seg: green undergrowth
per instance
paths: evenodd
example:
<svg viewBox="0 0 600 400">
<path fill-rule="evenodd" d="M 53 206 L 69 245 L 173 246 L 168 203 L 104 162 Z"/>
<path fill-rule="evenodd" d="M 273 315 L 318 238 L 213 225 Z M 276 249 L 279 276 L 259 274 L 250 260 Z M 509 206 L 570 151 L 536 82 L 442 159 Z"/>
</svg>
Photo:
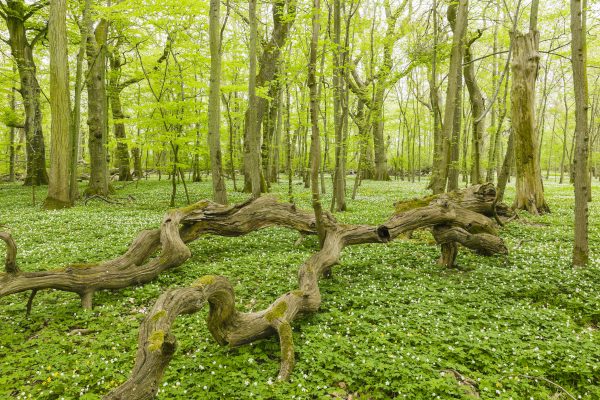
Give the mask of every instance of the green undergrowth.
<svg viewBox="0 0 600 400">
<path fill-rule="evenodd" d="M 428 232 L 416 233 L 412 240 L 348 247 L 330 279 L 321 280 L 322 304 L 320 312 L 292 323 L 297 363 L 289 383 L 275 382 L 279 364 L 279 344 L 276 337 L 233 349 L 219 346 L 211 337 L 205 324 L 206 311 L 177 318 L 174 331 L 179 346 L 160 386 L 159 399 L 291 399 L 370 398 L 468 398 L 468 390 L 446 371 L 451 369 L 476 382 L 480 398 L 547 399 L 562 391 L 558 384 L 578 398 L 600 399 L 600 208 L 597 201 L 590 204 L 591 265 L 586 269 L 571 269 L 573 191 L 571 186 L 545 183 L 551 214 L 535 218 L 525 213 L 500 231 L 510 250 L 509 256 L 487 258 L 462 250 L 457 258 L 462 270 L 447 270 L 435 264 L 439 253 Z M 295 248 L 297 233 L 274 227 L 239 238 L 205 236 L 190 244 L 192 258 L 179 268 L 166 272 L 150 284 L 96 294 L 94 310 L 82 311 L 76 294 L 45 290 L 36 294 L 30 319 L 24 318 L 28 292 L 0 299 L 0 399 L 97 399 L 125 380 L 133 365 L 139 324 L 159 294 L 168 288 L 193 285 L 202 275 L 227 275 L 235 288 L 237 308 L 242 311 L 262 310 L 281 294 L 296 288 L 298 266 L 317 249 L 316 239 L 310 236 Z M 31 205 L 31 189 L 15 185 L 0 185 L 0 224 L 11 231 L 18 245 L 18 266 L 28 272 L 96 262 L 121 254 L 139 230 L 158 227 L 168 204 L 170 185 L 165 180 L 116 185 L 116 198 L 135 197 L 117 205 L 95 200 L 65 210 L 45 211 Z M 426 195 L 425 183 L 391 182 L 364 182 L 347 212 L 335 216 L 342 222 L 380 224 L 394 211 L 394 202 Z M 193 201 L 209 197 L 211 183 L 188 184 Z M 294 186 L 296 201 L 301 208 L 310 208 L 310 192 L 297 182 Z M 231 201 L 240 202 L 248 197 L 229 188 Z M 284 200 L 287 186 L 274 186 L 274 192 Z M 37 189 L 37 199 L 43 199 L 44 189 Z M 329 206 L 330 188 L 323 202 Z M 177 206 L 185 206 L 180 193 Z"/>
</svg>

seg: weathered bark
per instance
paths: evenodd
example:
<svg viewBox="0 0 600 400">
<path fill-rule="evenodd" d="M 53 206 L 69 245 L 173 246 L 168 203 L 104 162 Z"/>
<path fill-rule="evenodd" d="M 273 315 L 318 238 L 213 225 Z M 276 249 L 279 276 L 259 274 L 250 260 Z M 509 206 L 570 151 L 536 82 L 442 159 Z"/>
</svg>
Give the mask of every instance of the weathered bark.
<svg viewBox="0 0 600 400">
<path fill-rule="evenodd" d="M 70 123 L 69 71 L 68 66 L 66 19 L 66 0 L 51 0 L 50 5 L 49 30 L 50 62 L 50 97 L 51 119 L 51 147 L 50 156 L 51 160 L 48 189 L 48 193 L 43 205 L 44 209 L 58 209 L 71 206 L 70 192 L 69 187 L 70 182 L 69 175 L 70 159 L 72 155 L 70 147 L 72 143 L 69 133 Z"/>
<path fill-rule="evenodd" d="M 39 9 L 48 3 L 41 2 L 28 5 L 22 0 L 7 0 L 6 5 L 7 13 L 1 13 L 7 24 L 11 53 L 17 65 L 20 81 L 20 87 L 19 91 L 23 99 L 23 104 L 25 112 L 25 121 L 24 125 L 26 141 L 26 170 L 25 185 L 44 185 L 48 183 L 48 175 L 46 169 L 45 148 L 42 127 L 42 117 L 40 101 L 41 90 L 36 75 L 36 67 L 33 55 L 33 49 L 35 45 L 45 34 L 45 30 L 40 31 L 30 42 L 27 38 L 27 29 L 26 24 L 29 18 Z"/>
<path fill-rule="evenodd" d="M 160 229 L 142 231 L 134 240 L 125 254 L 112 260 L 89 264 L 71 264 L 56 270 L 40 272 L 24 272 L 14 275 L 0 275 L 0 297 L 29 290 L 50 288 L 77 293 L 81 295 L 103 289 L 116 289 L 147 282 L 153 279 L 164 270 L 181 265 L 189 256 L 189 250 L 182 248 L 178 241 L 186 243 L 195 240 L 200 234 L 211 233 L 227 236 L 239 236 L 269 226 L 285 226 L 305 234 L 315 234 L 314 217 L 308 213 L 296 210 L 293 205 L 278 203 L 273 197 L 264 197 L 254 201 L 228 207 L 205 200 L 184 208 L 175 210 L 167 214 Z M 159 249 L 162 251 L 155 257 L 151 258 Z"/>
<path fill-rule="evenodd" d="M 571 32 L 572 36 L 571 47 L 571 58 L 576 105 L 575 110 L 576 117 L 575 138 L 576 143 L 573 158 L 575 178 L 574 186 L 575 198 L 575 211 L 573 265 L 579 267 L 587 265 L 589 256 L 588 233 L 588 193 L 590 189 L 588 175 L 588 151 L 589 143 L 588 120 L 588 87 L 586 65 L 587 50 L 586 45 L 586 17 L 587 7 L 586 0 L 571 0 L 570 8 L 571 12 Z"/>
<path fill-rule="evenodd" d="M 210 81 L 208 111 L 208 143 L 210 154 L 211 173 L 213 193 L 213 200 L 221 204 L 227 205 L 227 193 L 223 174 L 221 146 L 220 143 L 220 121 L 221 111 L 220 104 L 221 56 L 220 13 L 220 0 L 210 0 L 209 23 L 210 57 L 211 61 L 210 72 Z"/>
<path fill-rule="evenodd" d="M 507 250 L 501 239 L 496 236 L 491 220 L 476 212 L 457 206 L 446 196 L 441 196 L 428 205 L 397 213 L 384 224 L 377 226 L 339 224 L 329 215 L 323 220 L 327 233 L 323 248 L 307 260 L 298 271 L 298 289 L 285 293 L 264 310 L 250 313 L 242 313 L 236 310 L 233 288 L 226 277 L 210 275 L 202 277 L 191 287 L 168 290 L 159 298 L 140 327 L 135 365 L 129 379 L 105 397 L 105 399 L 152 399 L 156 393 L 164 371 L 176 351 L 176 339 L 171 330 L 177 315 L 197 312 L 209 303 L 208 327 L 211 334 L 219 344 L 234 347 L 276 334 L 280 337 L 281 361 L 278 379 L 285 380 L 290 376 L 294 362 L 293 345 L 290 324 L 299 317 L 317 311 L 322 301 L 318 283 L 320 276 L 339 261 L 341 253 L 345 246 L 366 243 L 385 243 L 407 232 L 426 227 L 433 227 L 434 236 L 445 249 L 444 255 L 449 267 L 453 265 L 457 242 L 484 255 L 505 254 Z M 481 198 L 479 202 L 489 203 L 496 196 L 491 185 L 492 193 Z"/>
<path fill-rule="evenodd" d="M 85 191 L 85 195 L 101 195 L 105 196 L 109 194 L 109 180 L 107 144 L 107 109 L 105 77 L 106 43 L 108 24 L 107 20 L 101 19 L 94 32 L 91 19 L 87 28 L 89 32 L 86 51 L 88 68 L 87 77 L 88 107 L 88 118 L 89 138 L 88 143 L 90 155 L 90 177 L 88 186 Z"/>
<path fill-rule="evenodd" d="M 538 71 L 539 55 L 538 51 L 539 43 L 539 32 L 534 30 L 524 34 L 517 32 L 511 32 L 511 44 L 514 51 L 511 65 L 513 74 L 511 90 L 511 120 L 514 133 L 514 146 L 516 166 L 516 193 L 513 208 L 526 210 L 533 214 L 545 213 L 550 211 L 544 197 L 538 149 L 539 145 L 535 127 L 535 82 Z"/>
</svg>

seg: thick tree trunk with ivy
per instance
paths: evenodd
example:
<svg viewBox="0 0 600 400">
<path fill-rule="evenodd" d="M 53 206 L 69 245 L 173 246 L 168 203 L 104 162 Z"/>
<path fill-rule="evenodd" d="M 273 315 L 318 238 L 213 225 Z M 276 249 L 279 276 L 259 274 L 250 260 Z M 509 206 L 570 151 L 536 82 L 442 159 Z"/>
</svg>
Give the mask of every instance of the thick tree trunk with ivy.
<svg viewBox="0 0 600 400">
<path fill-rule="evenodd" d="M 539 145 L 535 127 L 535 83 L 538 71 L 539 57 L 539 32 L 534 30 L 525 34 L 517 32 L 511 32 L 511 43 L 513 50 L 513 56 L 511 66 L 513 76 L 511 90 L 511 120 L 514 133 L 514 147 L 516 166 L 516 195 L 514 205 L 516 209 L 526 210 L 533 214 L 545 213 L 550 211 L 544 196 L 538 149 Z"/>
<path fill-rule="evenodd" d="M 1 14 L 7 23 L 11 53 L 16 63 L 19 74 L 20 86 L 19 91 L 22 97 L 25 114 L 24 126 L 26 142 L 26 168 L 25 185 L 43 185 L 48 183 L 48 176 L 46 168 L 45 149 L 42 127 L 42 116 L 40 100 L 41 89 L 36 76 L 36 67 L 33 55 L 33 48 L 46 33 L 45 29 L 40 30 L 31 41 L 28 40 L 26 24 L 36 11 L 47 4 L 43 2 L 35 3 L 28 5 L 22 0 L 7 0 L 6 5 L 6 14 Z"/>
<path fill-rule="evenodd" d="M 110 190 L 109 180 L 107 144 L 107 105 L 105 81 L 106 42 L 108 26 L 107 20 L 101 19 L 94 32 L 90 22 L 88 28 L 87 55 L 88 70 L 87 75 L 88 109 L 88 120 L 89 136 L 88 143 L 90 155 L 90 178 L 88 186 L 85 191 L 85 195 L 108 195 Z"/>
</svg>

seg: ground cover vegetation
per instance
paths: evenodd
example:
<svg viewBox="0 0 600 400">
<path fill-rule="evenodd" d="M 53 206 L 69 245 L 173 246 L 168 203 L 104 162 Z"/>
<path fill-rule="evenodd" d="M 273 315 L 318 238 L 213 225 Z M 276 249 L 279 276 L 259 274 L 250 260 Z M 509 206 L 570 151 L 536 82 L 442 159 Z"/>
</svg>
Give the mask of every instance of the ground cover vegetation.
<svg viewBox="0 0 600 400">
<path fill-rule="evenodd" d="M 0 0 L 0 235 L 6 260 L 0 275 L 0 398 L 101 398 L 108 400 L 167 398 L 598 398 L 600 385 L 598 209 L 595 191 L 600 177 L 600 57 L 598 44 L 600 5 L 588 0 L 523 1 L 413 0 L 169 0 L 154 2 L 135 0 Z"/>
<path fill-rule="evenodd" d="M 458 384 L 452 369 L 472 381 L 481 398 L 546 398 L 563 391 L 541 379 L 545 378 L 584 398 L 598 397 L 598 369 L 600 364 L 598 294 L 600 260 L 593 259 L 589 268 L 573 270 L 570 263 L 571 230 L 572 196 L 568 185 L 546 184 L 547 199 L 554 212 L 538 217 L 525 214 L 499 231 L 509 250 L 508 256 L 483 257 L 464 251 L 457 256 L 460 269 L 444 269 L 436 263 L 439 251 L 429 232 L 416 232 L 413 239 L 347 248 L 331 278 L 321 281 L 323 300 L 320 311 L 292 326 L 297 355 L 295 372 L 288 383 L 276 382 L 280 349 L 276 337 L 233 349 L 216 345 L 206 328 L 205 313 L 179 317 L 174 328 L 179 347 L 158 391 L 158 398 L 197 396 L 204 398 L 329 398 L 357 393 L 366 398 L 467 397 L 470 386 Z M 139 325 L 159 295 L 167 289 L 189 286 L 202 275 L 219 274 L 228 276 L 234 285 L 238 305 L 246 311 L 264 308 L 286 288 L 295 288 L 297 267 L 317 249 L 317 239 L 309 236 L 297 246 L 298 233 L 282 228 L 270 228 L 239 238 L 205 236 L 189 245 L 193 256 L 182 266 L 161 275 L 151 283 L 121 290 L 98 292 L 93 311 L 82 310 L 76 294 L 58 291 L 42 291 L 36 296 L 29 319 L 25 315 L 26 293 L 0 299 L 2 334 L 0 345 L 3 369 L 0 398 L 99 398 L 128 378 L 134 358 Z M 143 180 L 117 190 L 117 198 L 136 197 L 125 204 L 116 205 L 97 200 L 59 211 L 40 213 L 19 185 L 2 186 L 2 219 L 19 243 L 19 266 L 26 271 L 47 270 L 69 263 L 100 261 L 121 254 L 138 231 L 158 225 L 168 205 L 169 186 L 162 182 Z M 396 181 L 385 183 L 365 182 L 360 194 L 338 218 L 347 223 L 379 223 L 393 212 L 393 202 L 427 195 L 425 185 Z M 211 195 L 210 182 L 192 184 L 190 192 L 198 200 Z M 296 184 L 298 207 L 310 207 L 310 192 Z M 590 223 L 592 254 L 598 249 L 598 222 Z M 273 185 L 275 195 L 286 198 L 287 186 Z M 232 202 L 245 200 L 246 195 L 233 192 Z M 599 210 L 592 204 L 591 221 Z"/>
</svg>

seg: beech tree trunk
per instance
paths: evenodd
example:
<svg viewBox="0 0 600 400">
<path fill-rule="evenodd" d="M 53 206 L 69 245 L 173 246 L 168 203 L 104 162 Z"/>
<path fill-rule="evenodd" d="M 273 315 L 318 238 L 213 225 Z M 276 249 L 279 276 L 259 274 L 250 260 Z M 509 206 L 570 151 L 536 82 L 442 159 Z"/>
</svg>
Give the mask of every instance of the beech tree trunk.
<svg viewBox="0 0 600 400">
<path fill-rule="evenodd" d="M 119 54 L 120 41 L 117 38 L 117 42 L 114 46 L 113 51 L 108 54 L 110 67 L 108 92 L 113 122 L 114 135 L 117 142 L 116 149 L 116 164 L 118 169 L 119 181 L 130 181 L 134 179 L 131 173 L 130 159 L 124 120 L 125 116 L 122 108 L 121 97 L 121 92 L 129 85 L 135 83 L 141 79 L 135 79 L 125 82 L 121 82 L 121 70 L 124 63 Z"/>
<path fill-rule="evenodd" d="M 485 99 L 483 94 L 476 81 L 475 70 L 471 48 L 473 43 L 481 36 L 482 32 L 480 30 L 477 36 L 470 40 L 465 49 L 464 63 L 465 61 L 464 71 L 465 83 L 468 90 L 472 113 L 472 152 L 471 177 L 471 184 L 477 184 L 482 183 L 483 177 L 483 173 L 481 165 L 481 160 L 483 152 L 483 140 L 485 129 L 485 118 L 481 117 L 485 110 Z"/>
<path fill-rule="evenodd" d="M 66 18 L 66 0 L 51 0 L 50 5 L 49 30 L 50 64 L 50 97 L 51 119 L 51 149 L 50 154 L 51 162 L 48 189 L 48 193 L 43 205 L 45 209 L 58 209 L 71 206 L 69 170 L 71 153 L 70 120 L 69 71 L 68 66 Z"/>
<path fill-rule="evenodd" d="M 571 0 L 570 4 L 571 18 L 571 58 L 575 96 L 575 112 L 576 116 L 575 139 L 576 143 L 573 158 L 575 178 L 574 186 L 575 198 L 575 211 L 573 265 L 579 267 L 586 265 L 589 257 L 588 234 L 588 193 L 590 189 L 588 175 L 588 148 L 589 144 L 588 121 L 588 87 L 586 65 L 586 20 L 587 4 L 586 0 Z"/>
<path fill-rule="evenodd" d="M 6 20 L 9 36 L 9 43 L 12 55 L 17 65 L 21 86 L 19 90 L 23 99 L 25 114 L 24 126 L 26 142 L 26 168 L 25 185 L 44 185 L 48 183 L 48 176 L 46 168 L 45 149 L 42 127 L 42 117 L 40 101 L 41 90 L 36 75 L 36 67 L 33 55 L 33 48 L 44 35 L 45 31 L 39 32 L 30 42 L 27 37 L 26 22 L 45 3 L 35 3 L 29 6 L 22 0 L 7 0 L 6 5 L 9 12 L 1 16 Z"/>
<path fill-rule="evenodd" d="M 211 0 L 209 12 L 209 33 L 211 62 L 210 71 L 210 82 L 208 112 L 208 144 L 210 152 L 210 160 L 212 180 L 213 196 L 213 200 L 222 204 L 227 204 L 227 195 L 222 165 L 222 156 L 220 142 L 220 136 L 221 98 L 220 91 L 221 69 L 220 8 L 220 0 Z"/>
<path fill-rule="evenodd" d="M 448 8 L 448 19 L 454 22 L 452 45 L 448 78 L 448 83 L 446 95 L 446 101 L 441 136 L 440 154 L 433 156 L 440 158 L 436 168 L 432 170 L 430 186 L 434 194 L 442 193 L 445 189 L 448 176 L 448 172 L 450 161 L 450 149 L 454 118 L 457 102 L 461 101 L 458 86 L 458 78 L 461 73 L 461 67 L 463 56 L 463 40 L 467 26 L 468 0 L 461 0 L 457 3 L 453 1 Z"/>
<path fill-rule="evenodd" d="M 106 46 L 108 23 L 106 19 L 101 19 L 94 32 L 91 20 L 88 29 L 89 34 L 87 44 L 87 62 L 88 66 L 87 77 L 88 109 L 88 118 L 89 138 L 88 143 L 90 155 L 90 178 L 88 186 L 85 191 L 85 195 L 99 195 L 106 196 L 110 193 L 109 180 L 107 144 L 107 104 L 105 78 Z"/>
</svg>

